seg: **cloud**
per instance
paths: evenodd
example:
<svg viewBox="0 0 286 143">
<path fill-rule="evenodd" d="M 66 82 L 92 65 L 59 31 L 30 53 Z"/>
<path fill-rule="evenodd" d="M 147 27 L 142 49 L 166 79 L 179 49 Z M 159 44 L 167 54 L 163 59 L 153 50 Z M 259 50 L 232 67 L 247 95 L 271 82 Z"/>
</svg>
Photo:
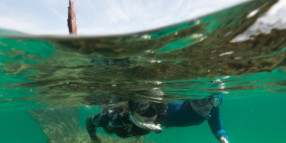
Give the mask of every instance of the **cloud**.
<svg viewBox="0 0 286 143">
<path fill-rule="evenodd" d="M 69 1 L 67 0 L 41 0 L 43 1 L 42 3 L 42 7 L 46 8 L 47 10 L 47 12 L 51 12 L 53 15 L 54 16 L 60 19 L 67 19 L 67 15 L 68 5 Z"/>
<path fill-rule="evenodd" d="M 66 20 L 58 20 L 63 18 L 63 16 L 60 16 L 56 14 L 59 10 L 51 10 L 56 6 L 54 5 L 48 5 L 44 2 L 51 1 L 49 0 L 29 0 L 29 2 L 25 1 L 21 1 L 5 0 L 0 2 L 0 6 L 1 4 L 0 11 L 0 26 L 1 28 L 10 29 L 21 31 L 22 31 L 26 33 L 39 34 L 53 34 L 51 33 L 58 34 L 64 31 L 63 30 L 58 30 L 64 27 L 63 26 L 66 26 Z M 65 23 L 61 27 L 61 23 Z"/>
<path fill-rule="evenodd" d="M 78 14 L 78 21 L 80 24 L 78 29 L 79 33 L 84 34 L 89 34 L 89 32 L 96 34 L 103 34 L 124 33 L 128 33 L 136 31 L 148 30 L 180 22 L 201 16 L 244 1 L 242 0 L 236 0 L 232 1 L 218 0 L 214 1 L 202 0 L 198 1 L 194 0 L 178 0 L 174 1 L 170 0 L 155 0 L 157 1 L 149 0 L 135 0 L 115 1 L 117 0 L 101 1 L 98 5 L 98 1 L 90 0 L 84 0 L 89 2 L 89 7 L 94 6 L 93 9 L 88 9 L 89 15 L 87 11 L 83 14 L 77 10 Z M 84 7 L 78 7 L 78 9 L 82 9 Z M 82 23 L 86 26 L 81 27 Z"/>
</svg>

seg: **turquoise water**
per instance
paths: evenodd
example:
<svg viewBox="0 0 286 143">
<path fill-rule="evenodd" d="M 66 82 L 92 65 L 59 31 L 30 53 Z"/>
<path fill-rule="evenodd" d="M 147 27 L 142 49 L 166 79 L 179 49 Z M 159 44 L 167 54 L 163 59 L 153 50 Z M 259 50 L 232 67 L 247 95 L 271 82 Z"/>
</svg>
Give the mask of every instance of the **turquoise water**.
<svg viewBox="0 0 286 143">
<path fill-rule="evenodd" d="M 199 18 L 162 28 L 138 33 L 100 37 L 66 37 L 34 36 L 7 30 L 0 30 L 0 127 L 1 143 L 66 142 L 89 142 L 85 127 L 85 119 L 90 115 L 100 112 L 100 106 L 115 97 L 119 97 L 130 100 L 146 100 L 166 103 L 179 100 L 203 98 L 214 93 L 224 97 L 221 107 L 223 125 L 228 134 L 231 143 L 252 142 L 268 143 L 273 142 L 286 142 L 284 135 L 286 130 L 286 112 L 283 106 L 286 100 L 286 62 L 285 57 L 286 46 L 285 29 L 274 29 L 269 33 L 252 34 L 252 38 L 241 41 L 234 39 L 245 31 L 277 1 L 258 0 L 249 2 Z M 173 128 L 165 129 L 159 134 L 152 133 L 144 136 L 145 142 L 172 143 L 179 142 L 188 142 L 213 143 L 218 142 L 212 134 L 206 122 L 201 125 L 182 128 Z M 115 135 L 108 135 L 101 130 L 98 132 L 106 138 L 111 137 L 111 142 L 118 142 Z M 141 91 L 159 88 L 164 93 L 160 95 Z M 246 18 L 249 13 L 259 7 L 259 12 L 250 18 Z"/>
</svg>

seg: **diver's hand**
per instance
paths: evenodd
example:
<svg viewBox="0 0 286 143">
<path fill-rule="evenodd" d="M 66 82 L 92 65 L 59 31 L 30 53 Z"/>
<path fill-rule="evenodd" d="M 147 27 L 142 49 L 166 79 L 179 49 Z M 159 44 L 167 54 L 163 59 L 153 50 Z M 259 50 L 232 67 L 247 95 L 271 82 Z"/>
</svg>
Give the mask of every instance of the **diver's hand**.
<svg viewBox="0 0 286 143">
<path fill-rule="evenodd" d="M 220 139 L 220 143 L 229 143 L 227 139 L 225 137 L 221 137 Z"/>
</svg>

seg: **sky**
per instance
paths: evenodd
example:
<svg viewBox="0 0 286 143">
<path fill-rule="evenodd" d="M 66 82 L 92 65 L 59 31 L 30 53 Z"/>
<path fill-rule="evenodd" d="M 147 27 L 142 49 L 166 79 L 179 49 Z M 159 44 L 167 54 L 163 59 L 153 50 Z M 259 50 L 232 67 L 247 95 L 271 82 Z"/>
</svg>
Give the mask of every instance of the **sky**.
<svg viewBox="0 0 286 143">
<path fill-rule="evenodd" d="M 99 35 L 118 34 L 135 32 L 152 29 L 192 19 L 241 3 L 247 0 L 74 0 L 76 8 L 78 31 L 78 35 Z M 0 28 L 15 30 L 31 34 L 42 35 L 68 35 L 67 20 L 67 14 L 68 0 L 0 0 Z"/>
</svg>

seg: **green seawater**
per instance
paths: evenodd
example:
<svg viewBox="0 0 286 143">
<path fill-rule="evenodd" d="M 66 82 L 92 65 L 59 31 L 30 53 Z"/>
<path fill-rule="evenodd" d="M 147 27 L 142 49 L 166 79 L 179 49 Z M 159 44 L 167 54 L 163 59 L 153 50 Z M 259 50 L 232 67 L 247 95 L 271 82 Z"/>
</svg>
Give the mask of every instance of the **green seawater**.
<svg viewBox="0 0 286 143">
<path fill-rule="evenodd" d="M 62 37 L 52 36 L 35 36 L 8 30 L 0 29 L 0 143 L 78 143 L 91 142 L 85 129 L 85 119 L 92 114 L 99 113 L 102 105 L 107 104 L 114 98 L 118 97 L 128 100 L 143 100 L 167 103 L 182 100 L 203 98 L 215 94 L 222 96 L 221 115 L 223 126 L 227 133 L 231 143 L 286 143 L 286 113 L 285 109 L 286 97 L 286 35 L 286 29 L 273 29 L 269 34 L 261 33 L 243 41 L 230 42 L 246 30 L 276 2 L 275 0 L 255 0 L 202 17 L 158 29 L 131 34 L 100 37 L 66 36 Z M 159 134 L 153 133 L 143 136 L 143 140 L 127 139 L 120 139 L 114 135 L 110 135 L 99 129 L 99 136 L 103 142 L 122 142 L 179 143 L 218 143 L 205 121 L 202 125 L 187 127 L 174 127 L 165 129 Z M 259 12 L 250 18 L 246 18 L 249 13 L 259 7 Z M 164 94 L 145 92 L 153 89 L 159 89 Z"/>
</svg>

